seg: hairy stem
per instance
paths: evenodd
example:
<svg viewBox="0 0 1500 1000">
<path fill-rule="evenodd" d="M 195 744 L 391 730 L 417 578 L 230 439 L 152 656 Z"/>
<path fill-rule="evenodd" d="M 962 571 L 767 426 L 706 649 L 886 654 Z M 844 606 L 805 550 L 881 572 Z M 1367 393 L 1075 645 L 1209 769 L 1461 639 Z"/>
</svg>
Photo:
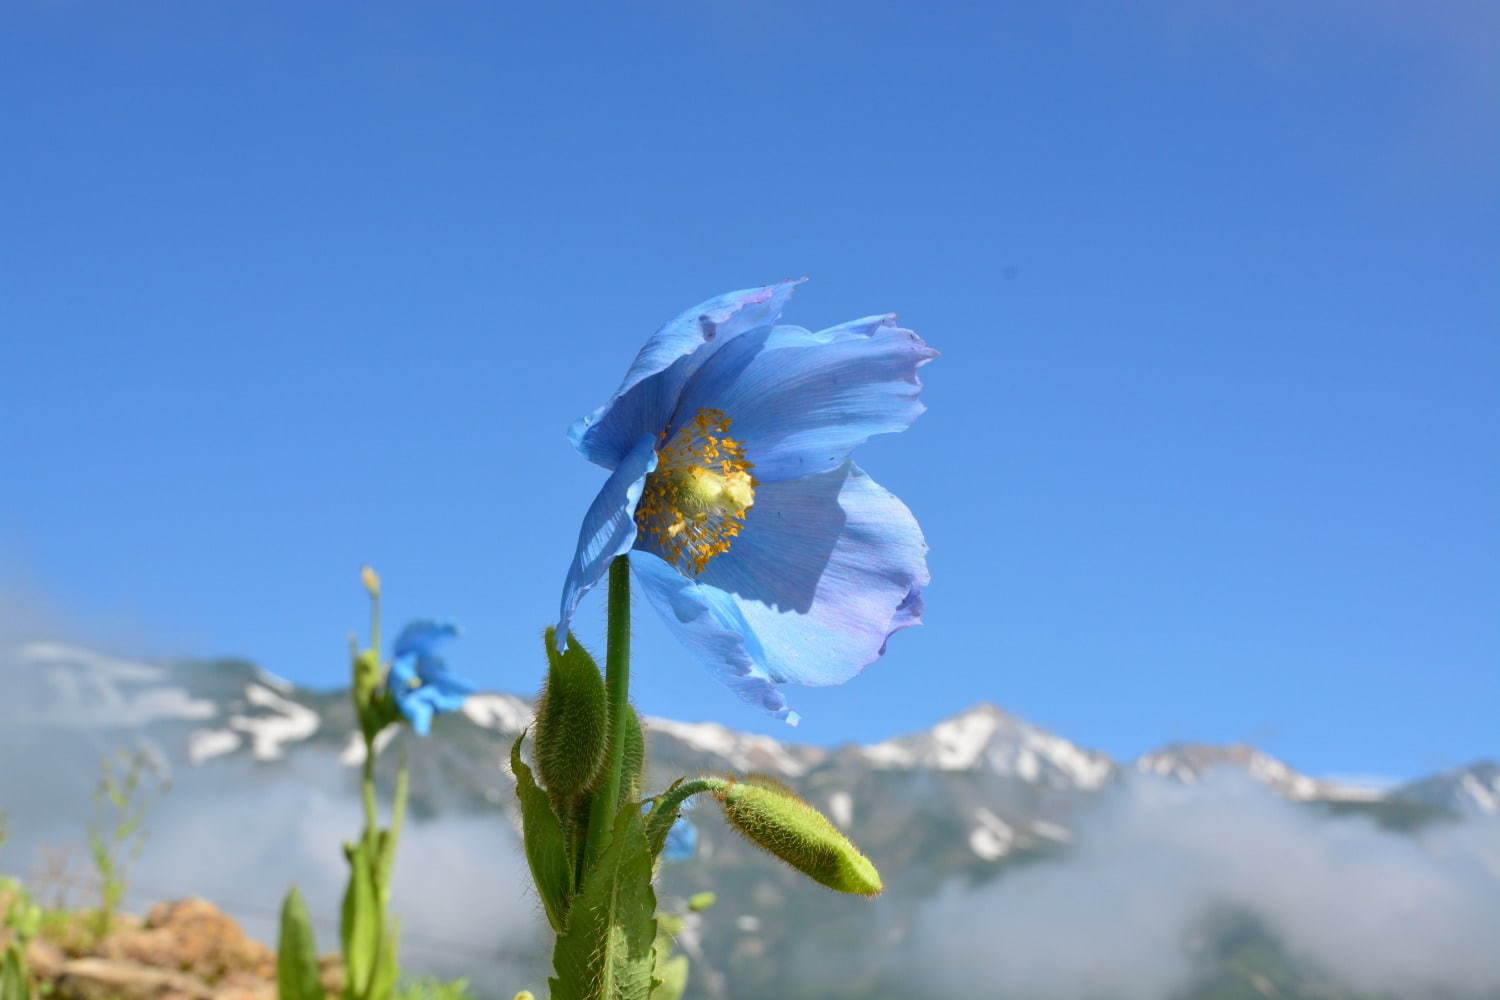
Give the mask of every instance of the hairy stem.
<svg viewBox="0 0 1500 1000">
<path fill-rule="evenodd" d="M 629 562 L 623 554 L 613 560 L 609 568 L 607 642 L 605 681 L 610 733 L 609 755 L 602 778 L 594 793 L 587 837 L 586 859 L 591 862 L 599 857 L 608 841 L 616 816 L 624 762 L 624 734 L 629 703 L 630 591 Z"/>
<path fill-rule="evenodd" d="M 648 819 L 646 832 L 648 841 L 654 845 L 665 838 L 681 807 L 690 798 L 701 793 L 722 791 L 730 785 L 729 781 L 722 778 L 705 776 L 695 779 L 681 781 L 658 796 Z"/>
</svg>

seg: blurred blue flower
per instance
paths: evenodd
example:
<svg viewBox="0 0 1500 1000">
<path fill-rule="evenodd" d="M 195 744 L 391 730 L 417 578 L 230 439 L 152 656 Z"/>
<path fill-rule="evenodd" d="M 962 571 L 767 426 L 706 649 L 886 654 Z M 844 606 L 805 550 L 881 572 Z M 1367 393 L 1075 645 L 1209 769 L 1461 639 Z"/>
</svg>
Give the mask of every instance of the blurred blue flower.
<svg viewBox="0 0 1500 1000">
<path fill-rule="evenodd" d="M 670 828 L 666 837 L 662 853 L 663 859 L 667 861 L 681 861 L 690 859 L 696 855 L 699 841 L 699 832 L 695 824 L 685 815 L 680 815 Z"/>
<path fill-rule="evenodd" d="M 452 622 L 417 620 L 405 626 L 395 640 L 387 685 L 398 708 L 419 735 L 428 735 L 434 713 L 456 712 L 475 689 L 471 683 L 453 674 L 437 651 L 442 645 L 458 634 L 458 627 Z"/>
<path fill-rule="evenodd" d="M 600 580 L 613 557 L 626 553 L 644 592 L 678 638 L 746 701 L 795 724 L 778 684 L 842 684 L 883 654 L 893 632 L 920 623 L 927 545 L 910 510 L 848 459 L 853 449 L 872 435 L 902 431 L 921 413 L 919 368 L 937 355 L 917 335 L 896 325 L 893 316 L 874 316 L 817 332 L 775 324 L 796 281 L 722 295 L 687 311 L 661 328 L 643 347 L 612 400 L 571 427 L 570 440 L 584 456 L 612 472 L 585 516 L 563 592 L 557 642 L 563 645 L 580 598 Z"/>
</svg>

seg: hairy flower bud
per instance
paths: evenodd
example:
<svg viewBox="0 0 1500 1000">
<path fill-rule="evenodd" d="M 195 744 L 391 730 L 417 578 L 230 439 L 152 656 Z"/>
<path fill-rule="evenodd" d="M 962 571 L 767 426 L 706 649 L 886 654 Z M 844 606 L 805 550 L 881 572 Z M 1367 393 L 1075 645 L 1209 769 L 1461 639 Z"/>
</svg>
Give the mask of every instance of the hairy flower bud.
<svg viewBox="0 0 1500 1000">
<path fill-rule="evenodd" d="M 556 651 L 554 629 L 548 628 L 543 639 L 549 662 L 547 679 L 537 704 L 535 731 L 536 763 L 542 784 L 553 797 L 572 799 L 591 788 L 605 761 L 608 745 L 607 699 L 603 679 L 595 662 L 579 643 L 571 641 L 564 652 Z"/>
<path fill-rule="evenodd" d="M 356 652 L 351 667 L 352 679 L 351 692 L 361 729 L 370 739 L 385 724 L 387 713 L 376 696 L 382 681 L 382 669 L 378 651 L 371 649 Z"/>
<path fill-rule="evenodd" d="M 842 892 L 874 897 L 883 887 L 880 876 L 873 864 L 824 816 L 784 786 L 768 778 L 754 776 L 745 781 L 733 782 L 715 794 L 721 803 L 728 822 L 748 839 L 819 883 Z"/>
</svg>

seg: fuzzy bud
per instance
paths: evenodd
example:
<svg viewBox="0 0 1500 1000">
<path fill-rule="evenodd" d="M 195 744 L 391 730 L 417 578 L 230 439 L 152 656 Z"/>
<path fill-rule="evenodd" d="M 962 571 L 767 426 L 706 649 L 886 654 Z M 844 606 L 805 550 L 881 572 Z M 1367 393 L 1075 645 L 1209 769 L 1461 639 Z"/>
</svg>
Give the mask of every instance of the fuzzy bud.
<svg viewBox="0 0 1500 1000">
<path fill-rule="evenodd" d="M 785 787 L 771 779 L 755 776 L 745 781 L 733 782 L 715 794 L 721 803 L 728 822 L 749 840 L 814 880 L 837 891 L 872 897 L 883 889 L 881 877 L 873 864 L 824 816 Z"/>
<path fill-rule="evenodd" d="M 556 650 L 554 629 L 548 628 L 543 639 L 549 662 L 547 679 L 537 705 L 535 731 L 536 765 L 543 787 L 555 798 L 571 799 L 591 789 L 605 761 L 608 745 L 607 699 L 603 679 L 591 656 L 574 640 L 561 654 Z"/>
</svg>

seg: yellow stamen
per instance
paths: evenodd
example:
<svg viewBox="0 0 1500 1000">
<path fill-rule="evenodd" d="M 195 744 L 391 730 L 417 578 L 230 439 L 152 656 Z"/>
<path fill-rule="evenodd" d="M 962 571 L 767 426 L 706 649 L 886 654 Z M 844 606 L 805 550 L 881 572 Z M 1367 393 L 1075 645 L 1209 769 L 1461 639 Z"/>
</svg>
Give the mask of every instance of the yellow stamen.
<svg viewBox="0 0 1500 1000">
<path fill-rule="evenodd" d="M 700 574 L 710 560 L 728 550 L 734 538 L 742 531 L 746 513 L 753 503 L 755 482 L 750 473 L 751 463 L 744 458 L 743 444 L 729 437 L 730 420 L 718 409 L 700 409 L 691 422 L 679 428 L 657 452 L 657 468 L 648 476 L 634 517 L 642 534 L 653 540 L 663 556 L 685 571 Z"/>
</svg>

